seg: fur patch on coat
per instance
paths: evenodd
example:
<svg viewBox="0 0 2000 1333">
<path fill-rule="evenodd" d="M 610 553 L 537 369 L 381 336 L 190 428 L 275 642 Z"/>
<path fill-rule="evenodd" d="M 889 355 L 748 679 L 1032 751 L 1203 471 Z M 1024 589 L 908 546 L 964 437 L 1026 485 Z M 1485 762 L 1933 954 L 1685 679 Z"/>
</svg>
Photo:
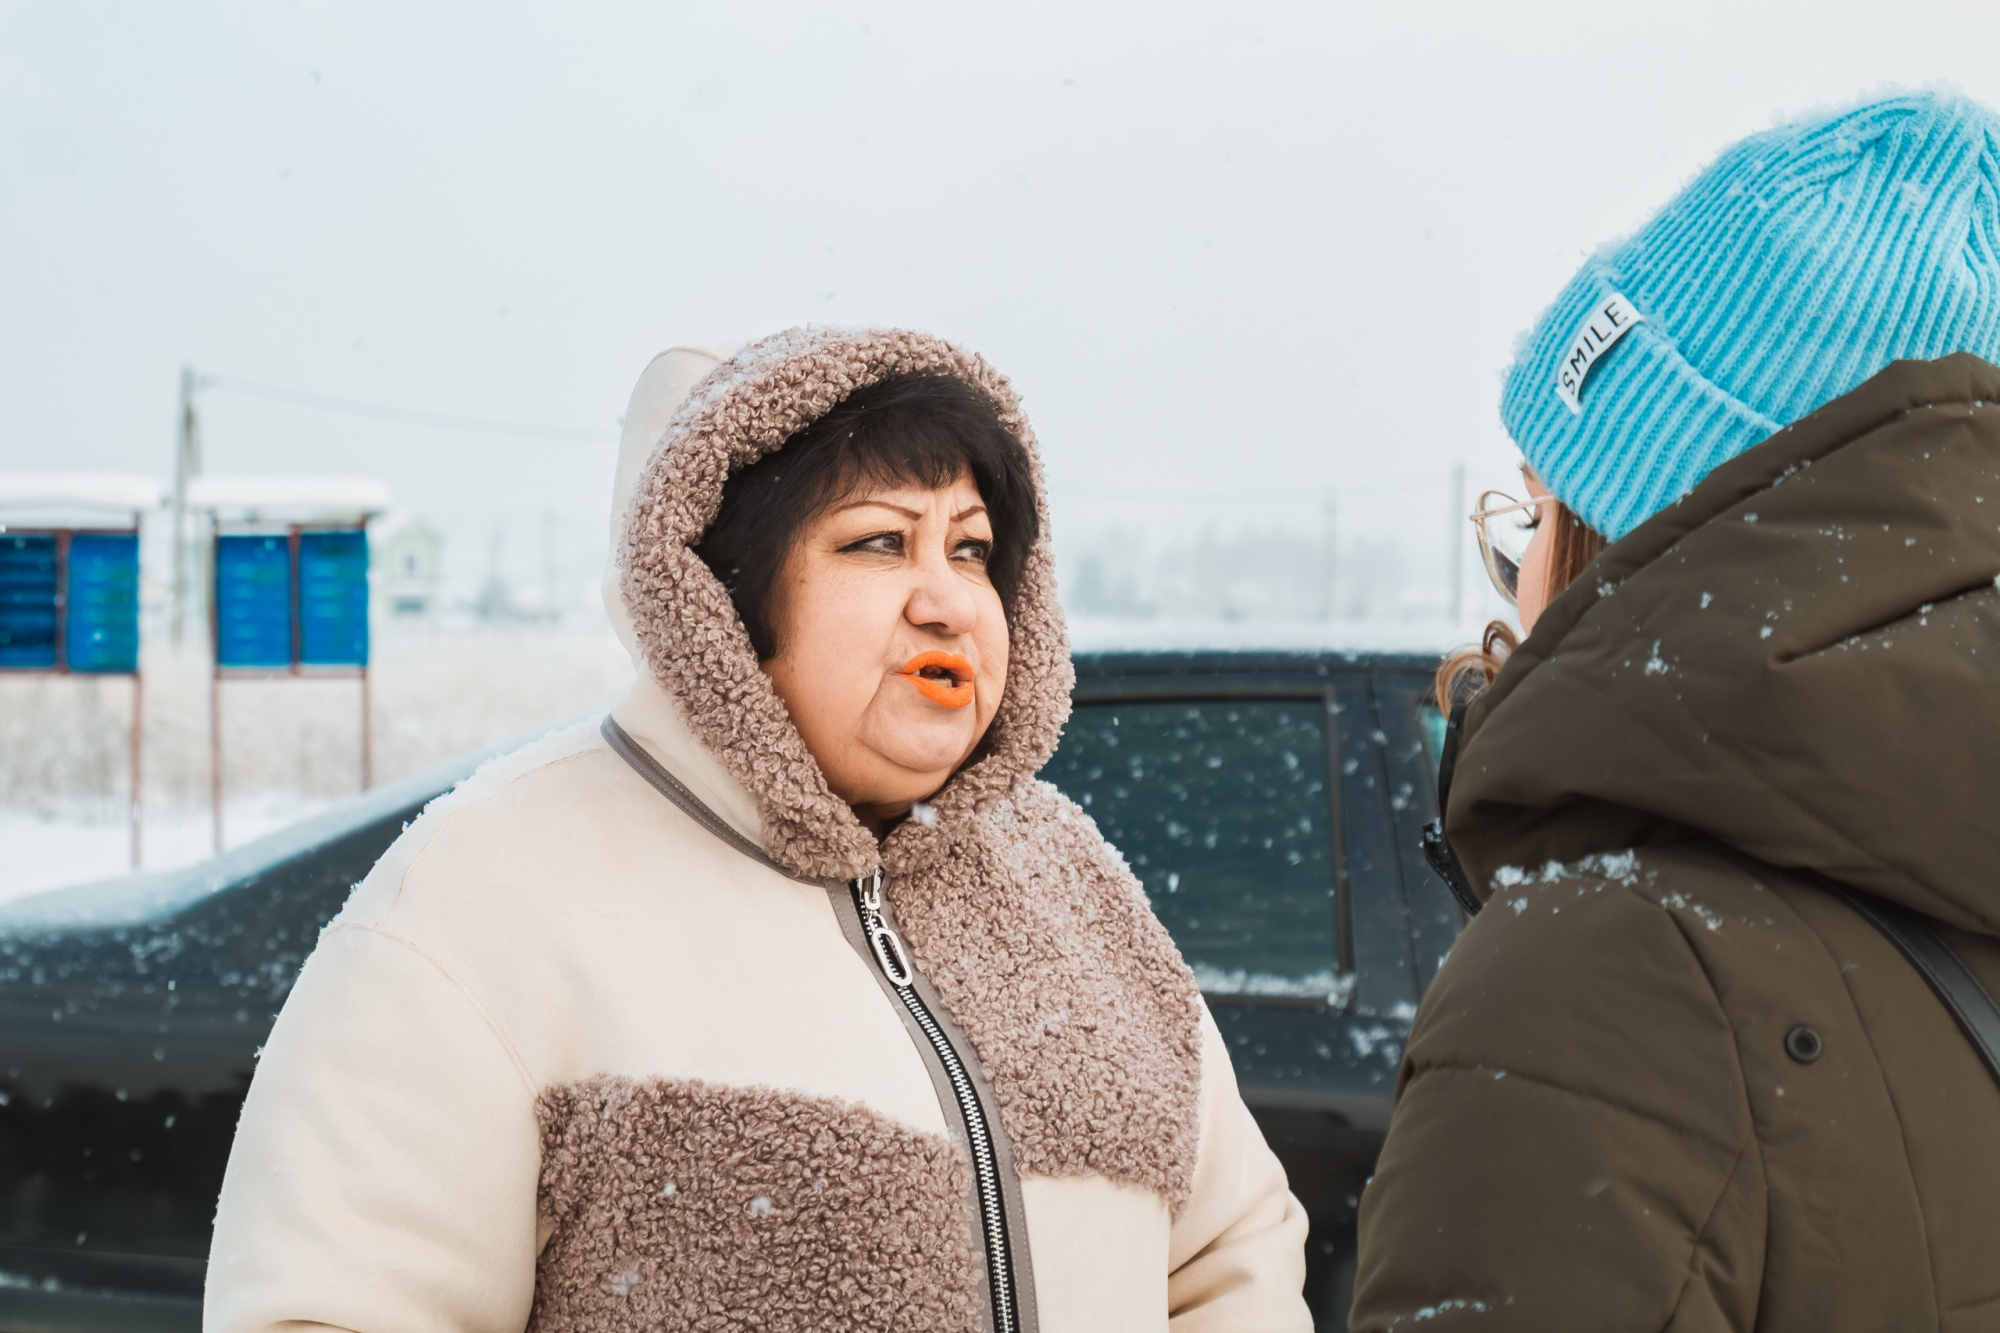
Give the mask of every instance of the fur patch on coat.
<svg viewBox="0 0 2000 1333">
<path fill-rule="evenodd" d="M 847 1102 L 764 1087 L 732 1087 L 691 1080 L 599 1078 L 543 1091 L 536 1107 L 542 1134 L 540 1209 L 555 1227 L 539 1261 L 530 1333 L 564 1330 L 759 1330 L 906 1329 L 914 1333 L 962 1333 L 980 1328 L 985 1278 L 967 1226 L 969 1167 L 952 1143 Z"/>
<path fill-rule="evenodd" d="M 1093 1172 L 1153 1190 L 1176 1206 L 1190 1194 L 1197 1141 L 1200 1072 L 1199 999 L 1193 978 L 1126 867 L 1080 811 L 1034 779 L 1059 742 L 1074 678 L 1055 582 L 1045 490 L 1033 436 L 1009 382 L 978 356 L 918 333 L 800 328 L 765 339 L 718 366 L 695 388 L 665 430 L 635 490 L 620 550 L 624 594 L 646 662 L 700 741 L 758 801 L 767 854 L 806 879 L 852 879 L 884 867 L 891 901 L 925 970 L 989 1071 L 1020 1170 L 1055 1176 Z M 884 848 L 831 790 L 760 663 L 725 588 L 693 551 L 718 509 L 727 476 L 775 449 L 856 390 L 900 374 L 953 374 L 987 394 L 1028 459 L 1040 529 L 1009 621 L 1010 657 L 1005 693 L 980 757 L 935 795 L 936 825 L 900 829 Z"/>
<path fill-rule="evenodd" d="M 921 968 L 974 1045 L 993 1085 L 1019 1168 L 1051 1176 L 1094 1174 L 1153 1190 L 1177 1212 L 1189 1196 L 1197 1157 L 1201 1056 L 1198 997 L 1186 967 L 1137 880 L 1082 810 L 1048 783 L 1024 781 L 1008 800 L 949 791 L 935 826 L 907 824 L 891 835 L 885 851 L 897 921 Z"/>
</svg>

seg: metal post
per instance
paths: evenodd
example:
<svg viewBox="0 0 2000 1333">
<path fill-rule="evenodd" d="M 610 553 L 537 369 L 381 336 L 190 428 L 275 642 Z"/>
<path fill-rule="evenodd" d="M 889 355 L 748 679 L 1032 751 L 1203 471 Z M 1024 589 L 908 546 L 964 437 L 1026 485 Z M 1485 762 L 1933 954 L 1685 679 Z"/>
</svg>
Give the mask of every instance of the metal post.
<svg viewBox="0 0 2000 1333">
<path fill-rule="evenodd" d="M 224 849 L 224 785 L 221 701 L 222 665 L 219 659 L 219 598 L 212 595 L 208 598 L 212 663 L 210 698 L 211 794 L 213 830 L 213 851 L 219 856 Z M 214 546 L 219 537 L 219 518 L 211 515 L 210 547 Z"/>
<path fill-rule="evenodd" d="M 543 617 L 552 622 L 557 618 L 557 585 L 554 549 L 557 517 L 554 510 L 546 510 L 544 515 L 542 560 L 543 568 Z"/>
<path fill-rule="evenodd" d="M 1464 570 L 1464 530 L 1467 525 L 1465 499 L 1466 468 L 1462 462 L 1454 467 L 1452 475 L 1452 497 L 1448 548 L 1451 562 L 1450 583 L 1450 614 L 1453 625 L 1457 624 L 1462 614 Z"/>
<path fill-rule="evenodd" d="M 133 673 L 132 718 L 130 745 L 130 802 L 131 866 L 136 873 L 142 867 L 143 795 L 143 732 L 144 726 L 142 672 L 136 665 Z"/>
<path fill-rule="evenodd" d="M 56 531 L 56 573 L 57 577 L 56 600 L 55 649 L 56 656 L 55 671 L 61 675 L 69 671 L 67 655 L 69 553 L 73 532 L 67 528 Z"/>
<path fill-rule="evenodd" d="M 188 548 L 193 543 L 186 522 L 188 481 L 201 474 L 200 446 L 195 401 L 198 378 L 192 365 L 184 365 L 181 372 L 179 417 L 172 499 L 172 573 L 170 630 L 172 642 L 179 646 L 192 580 Z"/>
<path fill-rule="evenodd" d="M 372 704 L 368 660 L 372 655 L 372 626 L 369 622 L 372 599 L 363 599 L 364 631 L 368 636 L 359 666 L 361 704 L 361 785 L 363 791 L 371 789 L 373 773 L 372 738 Z M 360 518 L 364 555 L 364 579 L 372 565 L 367 534 L 368 516 L 364 513 Z"/>
<path fill-rule="evenodd" d="M 291 524 L 288 530 L 288 568 L 291 626 L 290 675 L 297 676 L 302 674 L 302 614 L 300 566 L 301 534 L 300 524 Z"/>
<path fill-rule="evenodd" d="M 365 662 L 359 669 L 361 708 L 361 787 L 364 792 L 372 788 L 372 714 L 370 680 L 368 668 Z"/>
<path fill-rule="evenodd" d="M 224 848 L 224 797 L 223 744 L 221 710 L 222 668 L 218 665 L 212 671 L 210 697 L 211 789 L 213 852 L 219 856 Z"/>
<path fill-rule="evenodd" d="M 1325 495 L 1323 503 L 1322 560 L 1320 595 L 1323 620 L 1330 622 L 1337 616 L 1337 491 L 1329 488 Z"/>
<path fill-rule="evenodd" d="M 143 868 L 144 709 L 143 704 L 143 659 L 144 639 L 143 628 L 135 650 L 130 747 L 130 801 L 131 867 L 135 873 Z M 131 522 L 136 539 L 143 536 L 143 514 L 135 512 Z"/>
</svg>

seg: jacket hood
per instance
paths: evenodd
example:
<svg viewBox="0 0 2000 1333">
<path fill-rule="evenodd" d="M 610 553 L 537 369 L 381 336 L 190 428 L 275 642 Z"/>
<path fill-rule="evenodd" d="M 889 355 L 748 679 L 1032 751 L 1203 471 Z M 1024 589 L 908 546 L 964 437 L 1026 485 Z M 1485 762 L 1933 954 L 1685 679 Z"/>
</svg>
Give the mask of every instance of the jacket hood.
<svg viewBox="0 0 2000 1333">
<path fill-rule="evenodd" d="M 1466 715 L 1448 813 L 1448 836 L 1482 899 L 1508 871 L 1704 834 L 1771 866 L 1819 871 L 1965 929 L 2000 935 L 2000 826 L 1988 809 L 2000 754 L 2000 369 L 1968 354 L 1898 364 L 1715 470 L 1685 497 L 1615 544 L 1550 606 L 1522 647 Z"/>
<path fill-rule="evenodd" d="M 626 516 L 646 465 L 651 459 L 665 429 L 697 383 L 733 352 L 733 347 L 718 345 L 679 345 L 657 354 L 646 366 L 635 385 L 621 423 L 621 435 L 609 514 L 609 554 L 603 574 L 601 592 L 607 614 L 637 668 L 644 670 L 644 661 L 624 598 L 619 558 Z"/>
<path fill-rule="evenodd" d="M 642 668 L 669 695 L 694 738 L 756 799 L 767 854 L 794 872 L 812 878 L 854 878 L 871 872 L 882 860 L 879 844 L 828 785 L 765 673 L 726 591 L 693 550 L 718 512 L 727 476 L 771 452 L 855 391 L 899 374 L 953 374 L 988 395 L 1027 457 L 1040 528 L 1010 620 L 1010 662 L 1005 692 L 981 759 L 952 778 L 934 800 L 942 813 L 1030 779 L 1050 757 L 1068 713 L 1073 676 L 1055 587 L 1044 482 L 1032 434 L 1009 382 L 978 356 L 928 335 L 900 330 L 847 330 L 805 327 L 770 336 L 723 360 L 699 349 L 674 349 L 647 367 L 626 420 L 627 443 L 651 438 L 641 464 L 628 447 L 619 480 L 632 479 L 613 544 L 618 597 L 606 597 Z M 647 420 L 680 398 L 662 424 Z"/>
</svg>

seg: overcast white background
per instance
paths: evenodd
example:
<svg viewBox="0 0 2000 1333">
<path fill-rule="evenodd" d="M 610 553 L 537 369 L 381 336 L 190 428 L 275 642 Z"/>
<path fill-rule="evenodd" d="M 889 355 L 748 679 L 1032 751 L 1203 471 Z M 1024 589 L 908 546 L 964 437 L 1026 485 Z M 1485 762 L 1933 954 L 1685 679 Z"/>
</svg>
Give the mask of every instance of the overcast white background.
<svg viewBox="0 0 2000 1333">
<path fill-rule="evenodd" d="M 0 470 L 170 470 L 179 366 L 418 411 L 598 430 L 596 438 L 532 440 L 375 423 L 210 391 L 202 404 L 210 471 L 369 473 L 451 534 L 455 583 L 478 577 L 496 520 L 531 550 L 542 511 L 556 510 L 572 564 L 598 549 L 619 413 L 644 361 L 672 342 L 747 338 L 804 321 L 918 326 L 979 349 L 1017 382 L 1043 442 L 1057 502 L 1058 541 L 1138 506 L 1160 523 L 1194 522 L 1208 504 L 1308 519 L 1328 487 L 1341 489 L 1343 521 L 1444 534 L 1450 465 L 1500 481 L 1511 457 L 1494 406 L 1512 344 L 1591 248 L 1630 230 L 1728 142 L 1789 115 L 1886 87 L 1944 82 L 2000 106 L 2000 4 L 1447 4 L 842 4 L 462 5 L 389 3 L 0 5 Z"/>
</svg>

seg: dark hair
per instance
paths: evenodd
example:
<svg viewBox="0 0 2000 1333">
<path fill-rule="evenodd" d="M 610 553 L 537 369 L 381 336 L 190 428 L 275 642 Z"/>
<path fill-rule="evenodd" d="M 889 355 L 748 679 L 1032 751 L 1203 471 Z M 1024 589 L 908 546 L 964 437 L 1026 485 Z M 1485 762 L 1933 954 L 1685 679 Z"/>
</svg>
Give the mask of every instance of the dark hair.
<svg viewBox="0 0 2000 1333">
<path fill-rule="evenodd" d="M 1489 623 L 1478 646 L 1460 649 L 1445 657 L 1434 678 L 1434 698 L 1440 710 L 1449 715 L 1455 705 L 1489 686 L 1521 641 L 1511 625 L 1499 619 Z M 1590 527 L 1558 499 L 1552 503 L 1544 520 L 1552 523 L 1547 595 L 1550 602 L 1584 572 L 1610 544 L 1605 537 Z"/>
<path fill-rule="evenodd" d="M 966 381 L 948 375 L 910 375 L 891 378 L 853 392 L 824 415 L 796 432 L 779 448 L 727 478 L 719 511 L 695 550 L 728 591 L 761 661 L 778 652 L 769 601 L 778 575 L 803 527 L 866 483 L 904 483 L 939 489 L 968 472 L 986 506 L 994 535 L 988 570 L 1010 621 L 1039 525 L 1026 450 L 1000 420 L 992 399 Z"/>
</svg>

